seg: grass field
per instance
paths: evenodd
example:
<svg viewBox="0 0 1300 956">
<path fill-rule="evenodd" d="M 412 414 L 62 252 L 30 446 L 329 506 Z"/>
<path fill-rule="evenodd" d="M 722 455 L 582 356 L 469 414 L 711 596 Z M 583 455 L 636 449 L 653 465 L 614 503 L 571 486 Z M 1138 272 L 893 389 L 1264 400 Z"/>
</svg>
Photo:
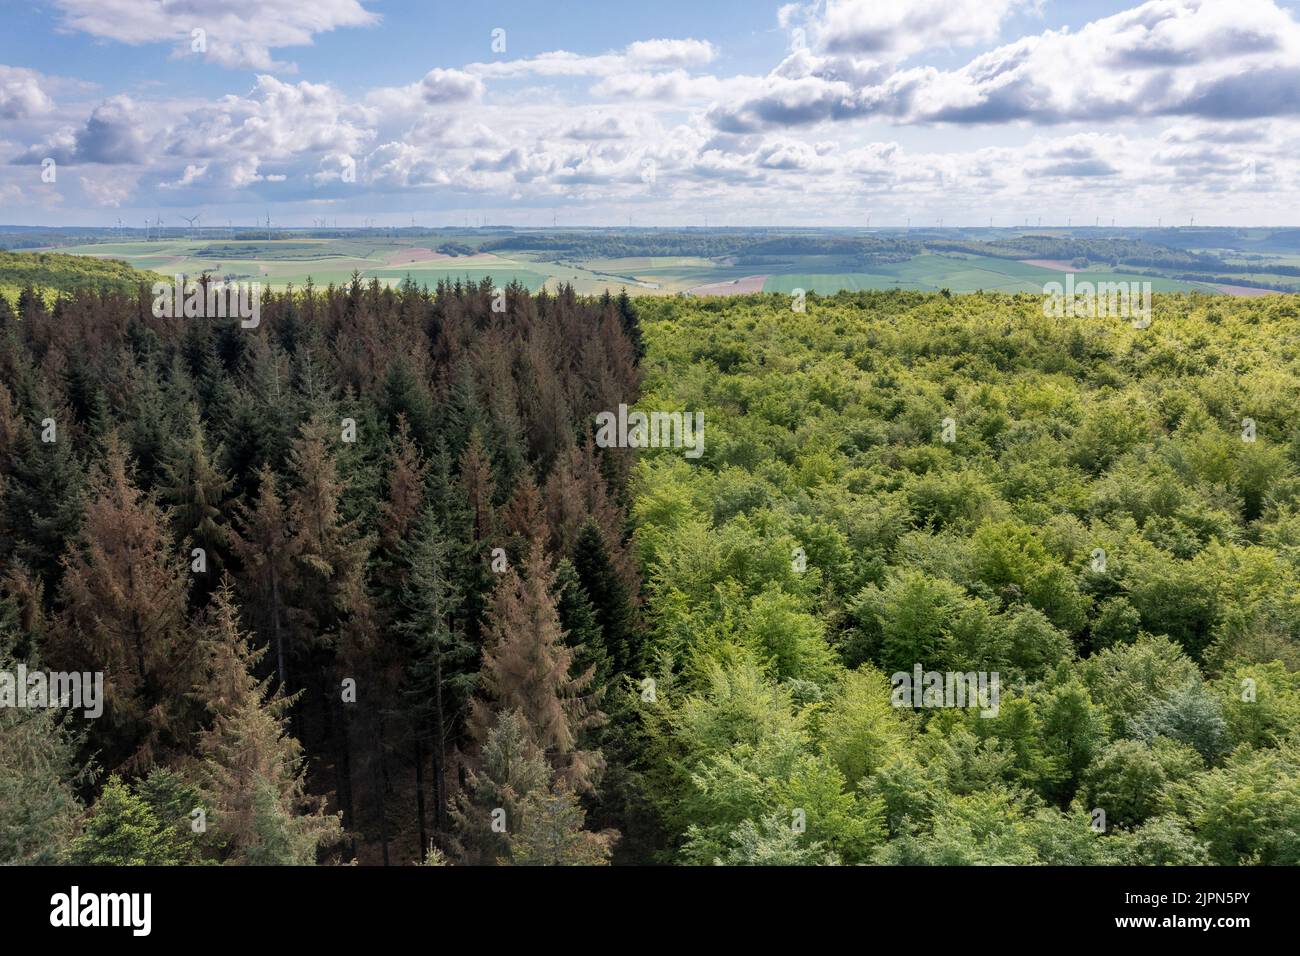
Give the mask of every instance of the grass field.
<svg viewBox="0 0 1300 956">
<path fill-rule="evenodd" d="M 840 290 L 856 291 L 873 289 L 910 288 L 908 284 L 889 276 L 861 273 L 788 273 L 768 276 L 763 288 L 764 292 L 792 293 L 795 289 L 822 294 L 831 294 Z"/>
</svg>

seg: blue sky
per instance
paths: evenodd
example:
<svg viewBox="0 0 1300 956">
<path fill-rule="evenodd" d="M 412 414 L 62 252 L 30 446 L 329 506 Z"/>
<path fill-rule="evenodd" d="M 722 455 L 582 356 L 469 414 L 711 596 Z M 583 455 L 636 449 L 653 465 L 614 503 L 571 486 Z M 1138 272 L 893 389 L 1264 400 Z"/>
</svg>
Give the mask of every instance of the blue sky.
<svg viewBox="0 0 1300 956">
<path fill-rule="evenodd" d="M 0 42 L 0 223 L 99 224 L 201 213 L 207 222 L 249 222 L 268 213 L 281 225 L 488 221 L 524 225 L 697 225 L 862 225 L 945 220 L 949 224 L 1093 221 L 1294 225 L 1299 191 L 1300 29 L 1295 2 L 1279 0 L 818 0 L 786 4 L 737 1 L 462 3 L 359 0 L 34 0 L 5 4 Z"/>
</svg>

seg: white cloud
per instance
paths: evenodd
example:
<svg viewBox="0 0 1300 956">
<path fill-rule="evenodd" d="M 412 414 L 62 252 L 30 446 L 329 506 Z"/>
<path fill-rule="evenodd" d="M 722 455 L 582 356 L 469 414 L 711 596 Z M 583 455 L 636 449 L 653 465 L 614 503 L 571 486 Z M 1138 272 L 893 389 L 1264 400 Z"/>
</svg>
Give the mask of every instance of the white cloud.
<svg viewBox="0 0 1300 956">
<path fill-rule="evenodd" d="M 711 62 L 716 57 L 716 50 L 710 42 L 687 38 L 683 39 L 658 39 L 632 42 L 623 51 L 594 55 L 581 55 L 566 51 L 551 51 L 529 58 L 475 63 L 465 67 L 467 71 L 483 77 L 508 78 L 529 75 L 550 77 L 581 76 L 609 76 L 622 73 L 633 73 L 650 69 L 699 67 Z"/>
<path fill-rule="evenodd" d="M 435 68 L 428 73 L 421 82 L 420 87 L 421 96 L 424 102 L 432 104 L 460 103 L 479 99 L 483 96 L 484 87 L 482 79 L 459 70 Z"/>
<path fill-rule="evenodd" d="M 626 49 L 626 57 L 633 65 L 653 67 L 680 67 L 701 66 L 710 62 L 716 57 L 716 50 L 710 42 L 693 39 L 657 39 L 630 43 Z"/>
<path fill-rule="evenodd" d="M 715 105 L 710 115 L 718 128 L 736 132 L 866 118 L 883 118 L 901 124 L 961 123 L 970 124 L 1105 122 L 1171 114 L 1226 120 L 1300 114 L 1300 23 L 1272 0 L 1151 0 L 1136 8 L 1086 24 L 1077 33 L 1064 28 L 1026 37 L 979 55 L 958 70 L 913 67 L 875 76 L 847 58 L 799 51 L 764 79 L 761 90 L 739 103 Z"/>
<path fill-rule="evenodd" d="M 42 87 L 40 74 L 30 69 L 0 65 L 0 120 L 12 120 L 49 112 L 54 108 L 53 102 Z"/>
<path fill-rule="evenodd" d="M 268 71 L 291 68 L 290 64 L 276 62 L 270 53 L 275 48 L 310 45 L 314 35 L 343 27 L 371 26 L 379 22 L 379 15 L 363 7 L 363 0 L 238 0 L 204 0 L 200 3 L 177 3 L 170 0 L 52 0 L 63 13 L 63 25 L 90 35 L 133 45 L 159 42 L 174 43 L 176 55 L 198 55 L 227 67 Z M 194 51 L 194 30 L 202 30 L 204 50 Z"/>
<path fill-rule="evenodd" d="M 799 10 L 784 8 L 781 17 L 787 24 L 795 23 L 801 11 L 811 40 L 820 51 L 833 54 L 861 55 L 872 59 L 896 61 L 934 47 L 966 47 L 996 41 L 1003 21 L 1012 10 L 1025 4 L 1025 0 L 824 0 Z"/>
<path fill-rule="evenodd" d="M 116 173 L 101 169 L 93 173 L 80 175 L 79 181 L 82 192 L 95 205 L 110 208 L 119 208 L 127 202 L 135 190 L 138 177 L 130 174 Z"/>
<path fill-rule="evenodd" d="M 109 98 L 93 109 L 89 117 L 80 128 L 61 128 L 52 134 L 42 143 L 27 150 L 17 161 L 34 164 L 49 156 L 60 164 L 71 165 L 90 163 L 110 165 L 140 164 L 148 161 L 152 138 L 150 119 L 128 95 L 118 95 Z"/>
</svg>

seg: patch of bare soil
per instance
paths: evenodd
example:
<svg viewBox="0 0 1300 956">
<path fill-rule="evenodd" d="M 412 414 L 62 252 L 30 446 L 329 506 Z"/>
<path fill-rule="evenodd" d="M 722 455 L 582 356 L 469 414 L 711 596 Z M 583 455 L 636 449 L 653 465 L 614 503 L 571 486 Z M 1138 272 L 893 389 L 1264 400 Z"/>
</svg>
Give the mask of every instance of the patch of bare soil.
<svg viewBox="0 0 1300 956">
<path fill-rule="evenodd" d="M 1246 297 L 1258 297 L 1283 294 L 1276 290 L 1258 288 L 1226 284 L 1213 284 L 1212 287 L 1231 296 Z"/>
<path fill-rule="evenodd" d="M 767 275 L 755 275 L 724 282 L 711 283 L 694 287 L 688 290 L 690 294 L 698 296 L 723 296 L 747 294 L 762 291 Z"/>
</svg>

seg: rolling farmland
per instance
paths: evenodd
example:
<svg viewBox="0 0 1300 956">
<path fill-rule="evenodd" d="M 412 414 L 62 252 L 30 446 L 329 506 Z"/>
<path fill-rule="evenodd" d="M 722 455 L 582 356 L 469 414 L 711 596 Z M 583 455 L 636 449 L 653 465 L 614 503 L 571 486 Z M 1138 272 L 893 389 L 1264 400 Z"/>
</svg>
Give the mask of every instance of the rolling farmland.
<svg viewBox="0 0 1300 956">
<path fill-rule="evenodd" d="M 601 233 L 578 230 L 525 242 L 488 230 L 446 231 L 402 236 L 363 230 L 343 236 L 315 236 L 305 231 L 273 238 L 190 238 L 134 239 L 52 245 L 45 250 L 125 262 L 136 269 L 166 275 L 207 273 L 232 281 L 258 281 L 271 288 L 344 285 L 355 275 L 392 287 L 407 280 L 432 288 L 442 281 L 517 283 L 531 291 L 554 291 L 568 283 L 581 295 L 625 290 L 634 295 L 725 296 L 758 292 L 789 294 L 797 289 L 827 295 L 843 290 L 988 291 L 1041 294 L 1045 286 L 1074 271 L 1079 282 L 1150 282 L 1152 291 L 1240 295 L 1270 294 L 1251 285 L 1290 285 L 1295 277 L 1269 272 L 1182 276 L 1175 268 L 1129 268 L 1098 261 L 1075 264 L 1059 258 L 1010 258 L 1000 250 L 932 248 L 929 241 L 900 247 L 891 255 L 859 257 L 844 253 L 785 251 L 744 254 L 745 244 L 756 240 L 740 231 L 720 241 L 738 253 L 694 255 L 653 254 L 592 257 L 571 247 L 584 240 L 600 243 Z M 1290 264 L 1272 256 L 1269 263 Z"/>
</svg>

